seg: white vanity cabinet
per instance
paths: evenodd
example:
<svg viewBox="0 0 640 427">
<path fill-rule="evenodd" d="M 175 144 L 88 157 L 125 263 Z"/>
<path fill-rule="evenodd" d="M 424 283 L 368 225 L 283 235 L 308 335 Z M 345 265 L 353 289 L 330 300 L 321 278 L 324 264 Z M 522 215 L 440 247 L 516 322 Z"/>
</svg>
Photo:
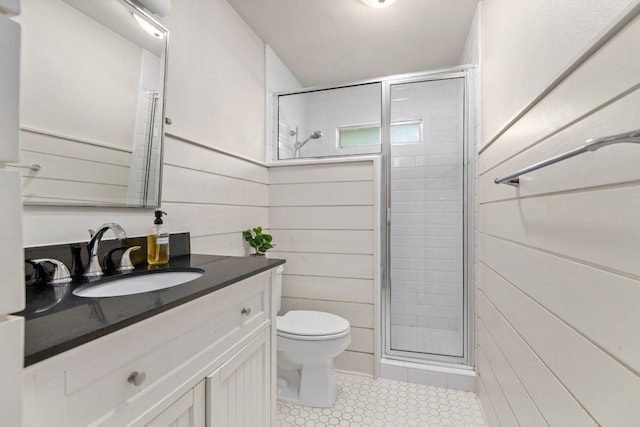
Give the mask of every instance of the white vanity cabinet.
<svg viewBox="0 0 640 427">
<path fill-rule="evenodd" d="M 206 427 L 249 427 L 266 425 L 270 417 L 270 404 L 262 397 L 269 394 L 271 385 L 269 380 L 271 359 L 269 350 L 270 330 L 266 330 L 255 338 L 245 347 L 213 372 L 206 379 Z"/>
<path fill-rule="evenodd" d="M 205 427 L 205 412 L 206 408 L 205 403 L 205 382 L 202 381 L 193 388 L 188 391 L 165 409 L 152 420 L 144 426 L 146 427 Z"/>
<path fill-rule="evenodd" d="M 274 302 L 275 268 L 236 283 L 97 339 L 28 367 L 24 371 L 24 426 L 64 426 L 75 427 L 95 425 L 106 426 L 222 426 L 247 427 L 275 425 L 275 340 L 271 326 L 275 319 Z"/>
</svg>

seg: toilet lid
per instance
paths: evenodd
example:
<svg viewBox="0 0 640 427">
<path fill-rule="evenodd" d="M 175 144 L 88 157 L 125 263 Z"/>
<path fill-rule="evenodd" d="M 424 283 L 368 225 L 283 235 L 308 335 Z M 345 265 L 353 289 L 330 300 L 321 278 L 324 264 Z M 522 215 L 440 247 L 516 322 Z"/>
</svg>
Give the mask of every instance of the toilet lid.
<svg viewBox="0 0 640 427">
<path fill-rule="evenodd" d="M 315 311 L 296 310 L 287 312 L 284 316 L 278 317 L 277 322 L 277 330 L 288 335 L 304 336 L 311 337 L 328 336 L 341 335 L 350 330 L 349 322 L 345 319 L 339 316 L 328 313 Z"/>
</svg>

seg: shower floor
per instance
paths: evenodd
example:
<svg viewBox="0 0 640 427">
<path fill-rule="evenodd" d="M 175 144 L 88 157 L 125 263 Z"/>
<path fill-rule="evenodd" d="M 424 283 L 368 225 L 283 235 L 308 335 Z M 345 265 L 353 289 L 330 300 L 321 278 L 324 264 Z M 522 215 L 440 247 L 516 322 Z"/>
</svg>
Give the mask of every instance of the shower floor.
<svg viewBox="0 0 640 427">
<path fill-rule="evenodd" d="M 463 350 L 463 342 L 461 332 L 450 330 L 421 327 L 394 325 L 391 326 L 391 350 L 414 352 L 453 356 L 462 356 Z"/>
</svg>

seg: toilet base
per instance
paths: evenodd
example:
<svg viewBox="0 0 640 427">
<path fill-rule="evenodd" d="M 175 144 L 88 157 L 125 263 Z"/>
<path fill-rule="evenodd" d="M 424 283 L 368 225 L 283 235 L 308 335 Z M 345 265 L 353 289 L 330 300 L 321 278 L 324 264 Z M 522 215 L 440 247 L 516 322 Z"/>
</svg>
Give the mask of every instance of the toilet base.
<svg viewBox="0 0 640 427">
<path fill-rule="evenodd" d="M 278 369 L 277 386 L 277 400 L 290 403 L 299 403 L 300 374 L 300 371 L 297 370 L 282 372 Z"/>
<path fill-rule="evenodd" d="M 277 377 L 277 400 L 285 402 L 314 407 L 330 407 L 334 404 L 336 397 L 336 378 L 332 359 L 324 363 L 306 364 L 299 369 L 293 370 L 284 370 L 279 363 Z M 278 354 L 278 358 L 282 361 L 282 355 Z M 290 368 L 291 364 L 287 362 L 287 367 Z"/>
</svg>

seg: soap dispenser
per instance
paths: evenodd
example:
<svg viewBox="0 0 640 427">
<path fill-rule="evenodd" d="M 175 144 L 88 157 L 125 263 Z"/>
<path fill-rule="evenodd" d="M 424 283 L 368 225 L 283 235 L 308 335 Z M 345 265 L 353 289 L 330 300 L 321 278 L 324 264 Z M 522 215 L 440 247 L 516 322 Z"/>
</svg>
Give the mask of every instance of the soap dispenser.
<svg viewBox="0 0 640 427">
<path fill-rule="evenodd" d="M 166 213 L 160 210 L 155 210 L 155 216 L 154 225 L 151 229 L 147 237 L 147 261 L 149 265 L 163 265 L 169 263 L 169 234 L 163 224 L 162 215 L 167 215 Z"/>
</svg>

